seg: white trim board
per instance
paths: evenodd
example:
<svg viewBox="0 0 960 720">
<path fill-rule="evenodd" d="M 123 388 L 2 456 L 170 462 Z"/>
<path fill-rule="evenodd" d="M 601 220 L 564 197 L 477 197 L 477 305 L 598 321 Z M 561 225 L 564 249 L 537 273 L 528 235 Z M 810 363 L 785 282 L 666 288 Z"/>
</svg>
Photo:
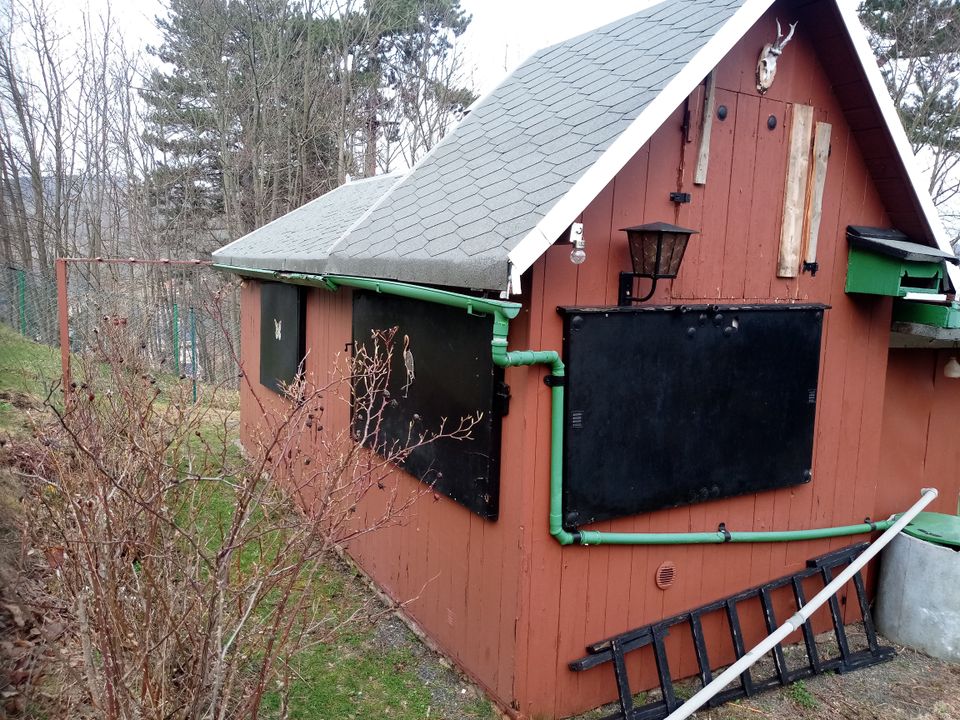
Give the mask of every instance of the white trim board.
<svg viewBox="0 0 960 720">
<path fill-rule="evenodd" d="M 729 52 L 772 4 L 774 0 L 747 0 L 707 42 L 584 174 L 525 237 L 507 254 L 513 274 L 519 275 L 530 268 L 576 218 L 656 132 L 680 104 Z"/>
</svg>

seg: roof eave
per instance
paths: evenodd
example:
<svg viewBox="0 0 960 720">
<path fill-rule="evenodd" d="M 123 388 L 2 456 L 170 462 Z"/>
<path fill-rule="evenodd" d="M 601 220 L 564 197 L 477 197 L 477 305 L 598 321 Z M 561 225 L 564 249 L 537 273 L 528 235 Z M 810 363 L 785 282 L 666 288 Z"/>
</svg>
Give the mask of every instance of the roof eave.
<svg viewBox="0 0 960 720">
<path fill-rule="evenodd" d="M 775 0 L 747 0 L 648 105 L 626 129 L 539 222 L 509 253 L 511 280 L 510 292 L 518 293 L 520 276 L 536 262 L 565 230 L 652 136 L 670 115 L 762 16 Z"/>
</svg>

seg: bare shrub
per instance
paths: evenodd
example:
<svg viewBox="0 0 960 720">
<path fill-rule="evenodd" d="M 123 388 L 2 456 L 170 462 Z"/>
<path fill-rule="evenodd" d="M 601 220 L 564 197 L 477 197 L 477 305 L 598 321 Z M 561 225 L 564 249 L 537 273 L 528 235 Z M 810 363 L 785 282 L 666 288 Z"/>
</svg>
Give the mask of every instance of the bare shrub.
<svg viewBox="0 0 960 720">
<path fill-rule="evenodd" d="M 104 718 L 211 718 L 257 717 L 266 693 L 279 693 L 281 716 L 298 651 L 329 639 L 341 625 L 354 619 L 326 606 L 317 586 L 322 566 L 336 545 L 400 520 L 426 487 L 411 490 L 390 475 L 415 448 L 446 438 L 465 439 L 478 418 L 468 418 L 429 433 L 412 430 L 403 442 L 385 443 L 379 429 L 385 406 L 398 401 L 389 392 L 395 330 L 377 333 L 353 358 L 341 360 L 342 373 L 322 386 L 300 378 L 283 402 L 252 393 L 261 415 L 257 446 L 243 459 L 234 443 L 237 417 L 216 407 L 217 388 L 206 388 L 195 404 L 188 383 L 152 375 L 146 367 L 137 328 L 105 318 L 98 329 L 95 354 L 79 366 L 65 410 L 50 405 L 57 421 L 37 430 L 37 459 L 30 479 L 27 526 L 30 543 L 44 554 L 53 570 L 50 589 L 72 608 L 75 655 L 64 692 Z M 354 422 L 350 423 L 346 401 L 351 401 Z"/>
</svg>

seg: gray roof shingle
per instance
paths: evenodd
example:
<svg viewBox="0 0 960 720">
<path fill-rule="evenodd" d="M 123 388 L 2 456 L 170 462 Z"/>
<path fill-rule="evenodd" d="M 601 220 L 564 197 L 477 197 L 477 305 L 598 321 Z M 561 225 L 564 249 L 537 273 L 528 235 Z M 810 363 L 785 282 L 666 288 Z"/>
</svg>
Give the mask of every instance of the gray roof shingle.
<svg viewBox="0 0 960 720">
<path fill-rule="evenodd" d="M 665 2 L 536 53 L 472 110 L 444 140 L 398 183 L 373 179 L 338 189 L 215 253 L 216 261 L 239 265 L 368 276 L 457 287 L 506 290 L 508 279 L 508 255 L 613 142 L 687 64 L 689 60 L 743 4 L 745 0 L 690 0 Z"/>
<path fill-rule="evenodd" d="M 304 272 L 318 272 L 325 261 L 329 247 L 398 182 L 401 175 L 391 174 L 347 183 L 315 199 L 212 253 L 216 262 L 239 267 Z M 419 220 L 413 216 L 407 225 L 415 225 Z M 396 218 L 389 224 L 393 230 Z M 385 229 L 388 225 L 387 221 L 381 221 Z"/>
</svg>

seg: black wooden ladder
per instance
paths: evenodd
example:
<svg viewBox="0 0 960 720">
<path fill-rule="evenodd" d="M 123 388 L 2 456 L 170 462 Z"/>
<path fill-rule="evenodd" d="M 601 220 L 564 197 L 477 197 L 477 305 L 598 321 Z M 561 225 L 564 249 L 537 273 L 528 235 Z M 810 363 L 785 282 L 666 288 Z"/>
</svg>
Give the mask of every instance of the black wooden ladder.
<svg viewBox="0 0 960 720">
<path fill-rule="evenodd" d="M 805 569 L 646 626 L 637 628 L 588 646 L 586 656 L 569 664 L 570 669 L 579 672 L 607 663 L 612 663 L 619 696 L 619 712 L 606 716 L 602 720 L 656 720 L 665 718 L 681 704 L 671 679 L 665 639 L 673 627 L 684 626 L 691 634 L 702 686 L 712 681 L 713 677 L 702 621 L 704 614 L 722 612 L 726 616 L 735 655 L 739 659 L 749 650 L 744 644 L 738 607 L 744 601 L 759 600 L 767 630 L 771 633 L 779 627 L 772 601 L 773 591 L 790 587 L 797 609 L 807 602 L 803 586 L 803 580 L 818 576 L 825 586 L 833 580 L 836 569 L 847 565 L 867 547 L 869 543 L 860 543 L 809 560 Z M 707 705 L 711 707 L 828 671 L 847 672 L 889 660 L 896 654 L 893 648 L 880 646 L 868 604 L 862 575 L 859 571 L 852 578 L 862 616 L 867 648 L 851 651 L 838 598 L 832 595 L 828 605 L 839 654 L 827 659 L 820 657 L 809 621 L 801 627 L 807 663 L 794 669 L 788 668 L 782 647 L 778 644 L 771 652 L 774 669 L 773 677 L 755 679 L 748 667 L 740 676 L 737 684 L 717 694 Z M 652 645 L 661 693 L 660 699 L 636 707 L 626 667 L 625 654 Z"/>
</svg>

